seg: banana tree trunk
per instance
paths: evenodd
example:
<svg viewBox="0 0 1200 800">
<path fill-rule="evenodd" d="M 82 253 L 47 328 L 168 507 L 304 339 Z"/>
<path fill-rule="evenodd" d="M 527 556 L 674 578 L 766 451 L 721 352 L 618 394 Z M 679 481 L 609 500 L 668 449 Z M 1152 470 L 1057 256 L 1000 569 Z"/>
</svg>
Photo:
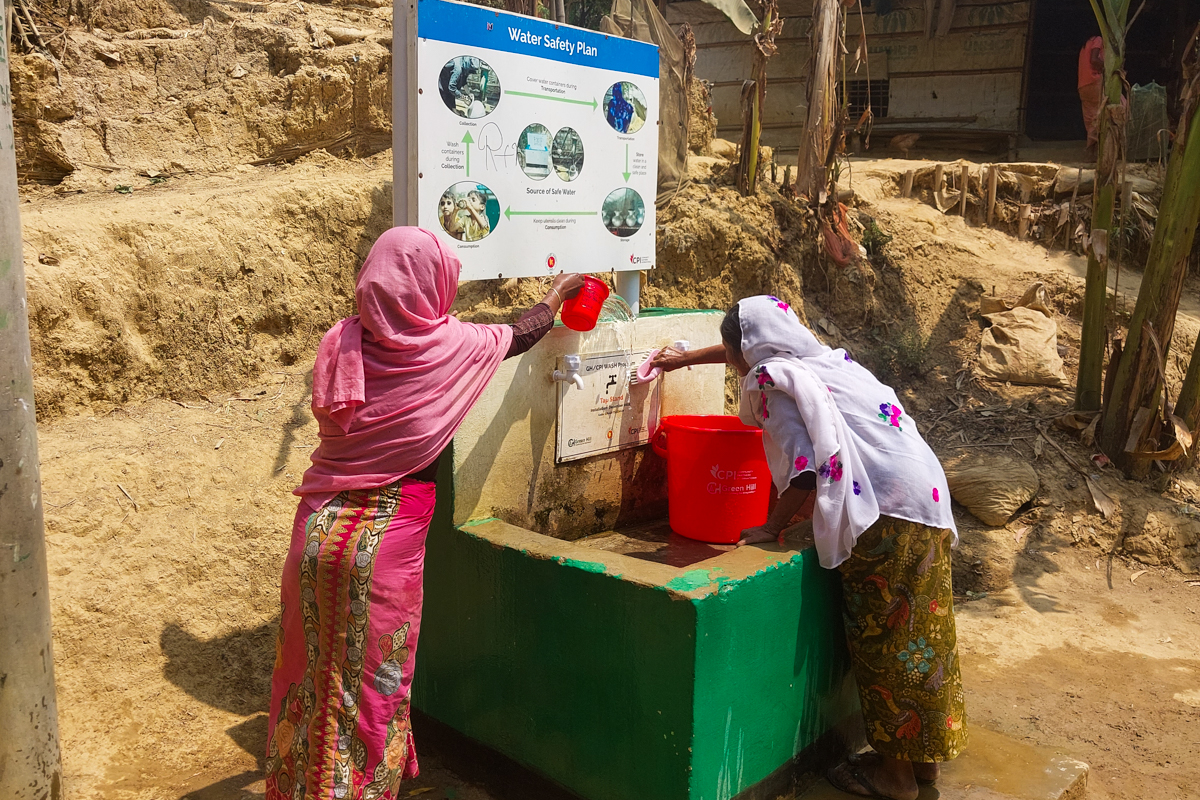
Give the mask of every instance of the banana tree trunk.
<svg viewBox="0 0 1200 800">
<path fill-rule="evenodd" d="M 840 0 L 814 0 L 812 20 L 812 61 L 806 93 L 808 103 L 805 122 L 800 141 L 795 191 L 797 196 L 805 196 L 814 201 L 819 201 L 821 192 L 826 190 L 828 185 L 827 165 L 830 148 L 833 143 L 838 105 L 836 94 L 838 57 L 841 51 L 842 7 Z"/>
<path fill-rule="evenodd" d="M 1160 452 L 1159 443 L 1153 439 L 1153 430 L 1134 430 L 1136 421 L 1153 419 L 1162 408 L 1165 359 L 1169 348 L 1194 237 L 1200 220 L 1200 125 L 1200 55 L 1196 53 L 1197 37 L 1193 37 L 1184 66 L 1188 80 L 1182 97 L 1184 112 L 1172 151 L 1149 257 L 1128 333 L 1126 345 L 1119 362 L 1109 406 L 1105 413 L 1100 434 L 1101 447 L 1117 465 L 1133 476 L 1143 476 L 1151 461 L 1135 454 Z M 1200 364 L 1194 353 L 1177 408 L 1189 429 L 1195 429 L 1200 382 Z M 1139 416 L 1139 408 L 1151 412 Z"/>
<path fill-rule="evenodd" d="M 764 5 L 764 13 L 761 32 L 754 36 L 755 51 L 752 64 L 751 79 L 743 89 L 743 108 L 744 120 L 738 168 L 738 189 L 742 195 L 751 195 L 755 193 L 757 176 L 759 169 L 759 148 L 762 118 L 767 82 L 766 69 L 767 61 L 777 51 L 773 40 L 782 28 L 782 19 L 779 15 L 776 0 L 768 0 Z"/>
<path fill-rule="evenodd" d="M 1096 173 L 1091 226 L 1093 246 L 1089 248 L 1076 394 L 1076 409 L 1083 411 L 1097 411 L 1101 406 L 1105 347 L 1106 343 L 1105 310 L 1107 299 L 1107 250 L 1113 219 L 1117 168 L 1124 155 L 1124 118 L 1122 105 L 1123 67 L 1129 0 L 1090 0 L 1101 31 L 1105 50 L 1105 90 L 1106 104 L 1099 119 Z"/>
</svg>

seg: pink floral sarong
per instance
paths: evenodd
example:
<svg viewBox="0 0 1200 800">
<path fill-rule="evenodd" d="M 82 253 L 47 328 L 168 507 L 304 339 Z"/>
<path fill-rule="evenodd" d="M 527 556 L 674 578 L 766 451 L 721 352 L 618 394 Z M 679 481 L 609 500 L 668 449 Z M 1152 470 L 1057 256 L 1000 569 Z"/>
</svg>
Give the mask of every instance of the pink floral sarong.
<svg viewBox="0 0 1200 800">
<path fill-rule="evenodd" d="M 282 613 L 272 685 L 266 775 L 266 800 L 393 800 L 400 780 L 418 775 L 409 717 L 409 697 L 421 617 L 424 544 L 435 503 L 435 484 L 405 478 L 379 489 L 342 492 L 312 515 L 304 503 L 298 508 L 282 580 Z"/>
</svg>

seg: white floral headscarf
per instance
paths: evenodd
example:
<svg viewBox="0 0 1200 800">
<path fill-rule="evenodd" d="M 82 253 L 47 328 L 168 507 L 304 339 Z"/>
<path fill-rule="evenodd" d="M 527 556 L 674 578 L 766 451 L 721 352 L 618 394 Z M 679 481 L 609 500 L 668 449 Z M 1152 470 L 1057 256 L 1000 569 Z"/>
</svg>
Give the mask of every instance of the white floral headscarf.
<svg viewBox="0 0 1200 800">
<path fill-rule="evenodd" d="M 776 489 L 781 495 L 799 473 L 815 472 L 818 478 L 813 530 L 821 565 L 832 569 L 847 559 L 859 536 L 883 514 L 936 528 L 955 530 L 946 478 L 938 459 L 919 434 L 914 420 L 905 414 L 893 390 L 883 384 L 845 352 L 824 346 L 800 321 L 786 303 L 773 296 L 755 296 L 738 302 L 743 356 L 752 369 L 742 381 L 739 416 L 744 422 L 764 429 L 764 444 Z"/>
</svg>

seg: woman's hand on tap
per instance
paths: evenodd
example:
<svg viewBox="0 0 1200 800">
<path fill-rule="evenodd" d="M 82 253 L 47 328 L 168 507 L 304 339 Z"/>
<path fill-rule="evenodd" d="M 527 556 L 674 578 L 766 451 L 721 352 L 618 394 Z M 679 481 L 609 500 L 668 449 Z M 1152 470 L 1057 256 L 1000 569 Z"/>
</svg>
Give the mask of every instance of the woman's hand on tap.
<svg viewBox="0 0 1200 800">
<path fill-rule="evenodd" d="M 672 346 L 665 347 L 653 358 L 652 365 L 668 372 L 695 365 L 710 364 L 724 364 L 726 360 L 725 348 L 721 345 L 715 345 L 697 350 L 682 351 Z"/>
<path fill-rule="evenodd" d="M 651 365 L 661 369 L 665 372 L 673 371 L 686 366 L 690 363 L 686 358 L 686 353 L 671 346 L 669 346 L 660 350 L 653 360 Z"/>
</svg>

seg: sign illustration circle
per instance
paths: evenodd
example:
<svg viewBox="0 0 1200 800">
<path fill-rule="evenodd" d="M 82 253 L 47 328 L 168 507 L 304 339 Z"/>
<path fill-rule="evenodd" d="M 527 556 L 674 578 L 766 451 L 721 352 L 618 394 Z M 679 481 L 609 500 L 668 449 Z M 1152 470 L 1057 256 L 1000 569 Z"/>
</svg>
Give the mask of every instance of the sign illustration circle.
<svg viewBox="0 0 1200 800">
<path fill-rule="evenodd" d="M 640 195 L 631 188 L 622 187 L 610 193 L 602 203 L 601 220 L 604 225 L 613 235 L 623 238 L 633 236 L 641 227 L 645 218 L 645 204 Z"/>
<path fill-rule="evenodd" d="M 442 100 L 448 109 L 463 118 L 474 119 L 485 117 L 495 109 L 501 98 L 501 86 L 499 78 L 487 63 L 475 56 L 462 55 L 451 59 L 441 69 L 438 80 L 438 89 Z"/>
<path fill-rule="evenodd" d="M 437 217 L 442 229 L 453 238 L 467 242 L 479 241 L 487 237 L 498 224 L 501 212 L 498 199 L 487 186 L 471 181 L 462 181 L 452 185 L 445 190 L 438 201 Z"/>
<path fill-rule="evenodd" d="M 641 89 L 631 82 L 621 81 L 611 85 L 604 96 L 603 107 L 605 120 L 618 134 L 635 134 L 642 128 L 648 116 L 646 98 Z"/>
</svg>

